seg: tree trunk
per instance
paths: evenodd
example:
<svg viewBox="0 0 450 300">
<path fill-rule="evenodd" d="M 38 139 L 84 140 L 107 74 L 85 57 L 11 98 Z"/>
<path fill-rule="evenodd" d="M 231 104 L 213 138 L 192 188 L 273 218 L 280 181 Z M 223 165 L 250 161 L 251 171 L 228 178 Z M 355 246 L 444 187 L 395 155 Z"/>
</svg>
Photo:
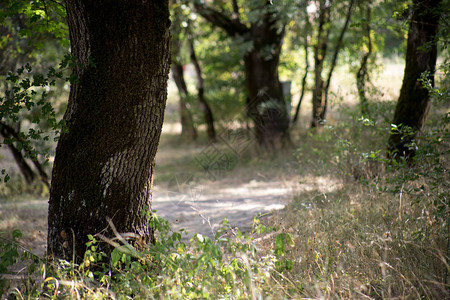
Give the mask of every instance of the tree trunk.
<svg viewBox="0 0 450 300">
<path fill-rule="evenodd" d="M 361 115 L 365 116 L 369 113 L 368 108 L 368 100 L 366 96 L 366 83 L 368 80 L 368 69 L 369 59 L 372 53 L 372 48 L 371 29 L 370 25 L 371 19 L 371 10 L 370 3 L 362 3 L 366 8 L 366 19 L 363 25 L 365 43 L 367 43 L 367 49 L 364 54 L 362 58 L 360 67 L 357 72 L 356 77 L 357 88 L 360 101 Z M 364 9 L 362 5 L 361 10 Z"/>
<path fill-rule="evenodd" d="M 197 132 L 194 123 L 191 111 L 190 110 L 187 101 L 189 94 L 184 77 L 184 73 L 181 56 L 181 51 L 182 43 L 181 38 L 184 36 L 181 34 L 187 30 L 182 25 L 183 19 L 184 19 L 182 7 L 180 1 L 172 0 L 171 10 L 171 42 L 172 72 L 172 76 L 176 84 L 179 94 L 179 106 L 181 129 L 181 135 L 191 140 L 197 140 Z"/>
<path fill-rule="evenodd" d="M 332 76 L 335 68 L 337 64 L 337 59 L 342 46 L 344 36 L 346 31 L 347 31 L 348 25 L 352 15 L 354 0 L 351 0 L 349 4 L 345 22 L 335 46 L 333 56 L 328 75 L 325 87 L 323 92 L 324 98 L 324 102 L 320 114 L 320 119 L 324 121 L 326 120 L 326 114 L 328 106 L 328 94 Z"/>
<path fill-rule="evenodd" d="M 254 50 L 245 56 L 244 61 L 246 72 L 246 83 L 250 100 L 248 104 L 249 106 L 249 114 L 255 125 L 255 134 L 260 144 L 270 148 L 274 147 L 288 137 L 289 119 L 282 91 L 281 85 L 278 78 L 278 62 L 279 56 L 273 59 L 265 60 L 260 56 L 257 50 Z"/>
<path fill-rule="evenodd" d="M 216 142 L 216 134 L 214 124 L 214 120 L 213 116 L 212 111 L 204 96 L 204 90 L 203 77 L 200 65 L 196 56 L 194 47 L 192 37 L 189 37 L 188 40 L 191 62 L 193 63 L 197 78 L 197 84 L 198 98 L 200 105 L 200 107 L 204 115 L 205 122 L 207 127 L 208 138 L 210 142 Z"/>
<path fill-rule="evenodd" d="M 9 143 L 11 144 L 7 144 L 7 145 L 11 152 L 18 167 L 27 183 L 30 184 L 34 181 L 35 177 L 35 175 L 33 171 L 23 156 L 21 152 L 13 145 L 15 144 Z M 3 137 L 4 139 L 8 139 L 12 137 L 11 133 L 9 132 L 3 124 L 0 124 L 0 133 Z"/>
<path fill-rule="evenodd" d="M 24 145 L 24 150 L 26 155 L 27 156 L 23 157 L 22 153 L 15 147 L 13 145 L 9 145 L 15 159 L 19 167 L 27 182 L 27 183 L 31 183 L 34 179 L 35 175 L 31 168 L 26 161 L 25 158 L 26 157 L 30 158 L 39 174 L 41 181 L 48 187 L 50 187 L 49 178 L 42 165 L 39 161 L 37 156 L 30 147 L 28 147 L 26 142 L 21 138 L 19 134 L 19 130 L 15 129 L 8 125 L 0 121 L 1 133 L 5 138 L 10 138 L 12 137 Z"/>
<path fill-rule="evenodd" d="M 308 51 L 309 45 L 308 40 L 309 36 L 306 32 L 304 39 L 305 59 L 305 71 L 304 75 L 302 79 L 302 83 L 301 94 L 299 98 L 299 101 L 296 107 L 295 114 L 293 119 L 292 124 L 293 125 L 297 122 L 300 111 L 300 108 L 304 97 L 307 80 L 308 73 L 309 67 L 309 60 Z M 307 20 L 307 25 L 310 25 L 308 21 Z M 306 27 L 310 28 L 310 26 Z"/>
<path fill-rule="evenodd" d="M 437 54 L 436 35 L 438 30 L 438 26 L 440 10 L 439 7 L 441 0 L 413 0 L 413 12 L 409 28 L 407 45 L 406 62 L 403 81 L 397 105 L 392 123 L 399 126 L 399 130 L 392 132 L 388 142 L 388 156 L 395 158 L 405 157 L 410 162 L 415 153 L 415 147 L 411 145 L 418 133 L 423 128 L 430 103 L 429 91 L 425 88 L 419 80 L 422 74 L 428 73 L 426 76 L 434 87 L 434 73 L 436 64 Z"/>
<path fill-rule="evenodd" d="M 110 234 L 106 217 L 111 218 L 118 232 L 131 232 L 140 237 L 137 241 L 150 242 L 154 240 L 152 228 L 147 227 L 148 218 L 141 213 L 150 213 L 152 185 L 153 163 L 160 137 L 167 94 L 167 83 L 170 64 L 169 39 L 169 20 L 168 1 L 129 1 L 67 0 L 66 4 L 72 54 L 79 60 L 73 71 L 78 81 L 71 86 L 68 105 L 64 118 L 68 131 L 61 134 L 57 147 L 53 170 L 49 204 L 48 227 L 48 253 L 50 258 L 74 259 L 79 262 L 84 253 L 88 234 L 95 234 L 103 231 L 104 236 Z M 105 246 L 100 249 L 108 252 L 109 248 Z"/>
<path fill-rule="evenodd" d="M 194 126 L 193 118 L 186 100 L 189 95 L 186 83 L 184 79 L 184 74 L 183 67 L 180 63 L 176 61 L 172 61 L 172 76 L 176 84 L 179 94 L 179 99 L 180 119 L 182 132 L 181 135 L 188 137 L 192 140 L 197 140 L 197 132 Z"/>
<path fill-rule="evenodd" d="M 272 148 L 284 141 L 289 139 L 289 135 L 288 131 L 290 122 L 282 89 L 278 74 L 278 67 L 284 33 L 284 28 L 281 32 L 274 26 L 273 14 L 266 13 L 259 24 L 252 25 L 251 30 L 251 34 L 254 44 L 254 49 L 249 53 L 245 55 L 244 60 L 246 79 L 246 84 L 250 100 L 248 104 L 248 109 L 250 116 L 254 122 L 255 128 L 255 134 L 260 144 L 268 148 Z M 271 52 L 268 54 L 262 53 L 262 49 L 271 47 Z"/>
<path fill-rule="evenodd" d="M 321 121 L 320 117 L 322 112 L 321 110 L 323 101 L 324 83 L 322 76 L 323 67 L 328 45 L 328 39 L 330 31 L 330 14 L 331 4 L 324 0 L 320 2 L 319 11 L 319 15 L 316 44 L 314 46 L 314 72 L 315 80 L 312 98 L 312 118 L 311 127 L 313 128 L 318 126 Z"/>
<path fill-rule="evenodd" d="M 277 17 L 272 10 L 267 8 L 271 5 L 271 1 L 265 1 L 260 10 L 264 12 L 260 18 L 248 27 L 240 21 L 239 14 L 236 13 L 236 4 L 233 19 L 220 12 L 213 9 L 198 1 L 194 1 L 194 5 L 198 13 L 214 25 L 219 27 L 226 31 L 231 37 L 238 36 L 248 41 L 251 39 L 254 48 L 244 56 L 244 60 L 246 79 L 246 84 L 249 98 L 247 110 L 254 123 L 256 137 L 260 144 L 271 148 L 278 144 L 283 140 L 289 140 L 289 116 L 287 112 L 281 86 L 278 75 L 279 58 L 284 34 L 284 28 L 277 28 L 276 23 Z"/>
</svg>

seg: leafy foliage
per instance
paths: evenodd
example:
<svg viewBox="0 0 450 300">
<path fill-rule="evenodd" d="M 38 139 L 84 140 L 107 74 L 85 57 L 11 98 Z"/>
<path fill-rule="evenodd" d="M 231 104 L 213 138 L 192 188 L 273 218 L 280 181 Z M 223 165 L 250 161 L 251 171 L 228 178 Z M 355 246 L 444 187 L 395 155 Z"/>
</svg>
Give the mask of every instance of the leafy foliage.
<svg viewBox="0 0 450 300">
<path fill-rule="evenodd" d="M 17 135 L 3 140 L 3 144 L 9 145 L 14 144 L 19 151 L 25 148 L 25 156 L 35 160 L 41 155 L 48 156 L 50 148 L 38 149 L 35 142 L 46 142 L 52 139 L 56 141 L 60 133 L 64 127 L 63 121 L 57 115 L 50 98 L 48 92 L 55 87 L 58 81 L 74 82 L 78 79 L 68 72 L 68 67 L 73 67 L 76 63 L 76 59 L 70 55 L 66 55 L 57 69 L 50 67 L 46 74 L 33 72 L 32 66 L 29 63 L 21 67 L 15 72 L 9 72 L 6 79 L 10 89 L 5 91 L 5 95 L 0 98 L 0 119 L 3 123 L 2 127 L 9 123 L 13 124 L 18 122 L 24 117 L 24 112 L 28 112 L 30 119 L 30 125 L 27 132 L 20 131 Z M 5 175 L 4 179 L 6 182 L 9 176 L 2 170 Z"/>
<path fill-rule="evenodd" d="M 285 233 L 276 236 L 273 248 L 263 251 L 258 247 L 256 232 L 269 234 L 273 229 L 262 226 L 258 219 L 255 219 L 255 233 L 251 235 L 242 233 L 229 227 L 226 219 L 214 240 L 196 233 L 188 243 L 183 237 L 185 231 L 175 232 L 171 231 L 167 221 L 155 215 L 148 224 L 156 229 L 158 237 L 156 242 L 139 251 L 127 243 L 119 245 L 112 251 L 110 258 L 98 251 L 98 245 L 103 241 L 97 236 L 90 236 L 84 261 L 80 266 L 64 261 L 54 262 L 44 275 L 44 279 L 41 288 L 27 290 L 17 289 L 13 294 L 30 297 L 55 297 L 112 298 L 124 299 L 129 297 L 146 298 L 194 299 L 203 298 L 228 298 L 247 299 L 253 297 L 259 298 L 278 293 L 282 295 L 283 291 L 280 285 L 280 290 L 274 291 L 273 281 L 281 280 L 292 267 L 292 262 L 284 257 L 294 246 L 291 234 Z M 2 261 L 6 264 L 12 264 L 18 257 L 17 250 L 13 243 L 8 244 L 12 251 L 4 253 Z"/>
</svg>

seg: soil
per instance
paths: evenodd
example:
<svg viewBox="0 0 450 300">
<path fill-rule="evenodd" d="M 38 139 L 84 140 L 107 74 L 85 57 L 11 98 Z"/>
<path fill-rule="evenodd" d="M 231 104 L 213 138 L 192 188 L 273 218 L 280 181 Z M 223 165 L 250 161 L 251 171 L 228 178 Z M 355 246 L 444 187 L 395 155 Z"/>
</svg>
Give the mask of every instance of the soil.
<svg viewBox="0 0 450 300">
<path fill-rule="evenodd" d="M 152 209 L 156 211 L 157 215 L 168 220 L 174 230 L 179 230 L 183 228 L 189 233 L 183 239 L 189 239 L 195 232 L 212 238 L 224 218 L 228 219 L 231 228 L 237 227 L 242 231 L 247 231 L 251 229 L 254 217 L 260 213 L 266 214 L 274 210 L 281 209 L 292 198 L 293 192 L 292 186 L 296 183 L 279 181 L 258 181 L 254 180 L 240 184 L 226 179 L 221 181 L 211 182 L 205 185 L 197 184 L 186 184 L 181 186 L 169 187 L 157 184 L 154 188 Z M 47 224 L 47 200 L 31 200 L 4 204 L 0 204 L 0 232 L 9 231 L 18 228 L 23 232 L 24 237 L 21 241 L 23 246 L 39 256 L 44 255 L 45 251 Z"/>
</svg>

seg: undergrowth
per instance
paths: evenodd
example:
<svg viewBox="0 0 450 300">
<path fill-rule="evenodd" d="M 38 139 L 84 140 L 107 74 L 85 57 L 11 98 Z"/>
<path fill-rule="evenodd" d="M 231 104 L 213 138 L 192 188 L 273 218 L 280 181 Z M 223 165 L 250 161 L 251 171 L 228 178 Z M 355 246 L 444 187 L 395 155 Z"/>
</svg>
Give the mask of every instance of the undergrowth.
<svg viewBox="0 0 450 300">
<path fill-rule="evenodd" d="M 27 275 L 20 279 L 1 278 L 0 285 L 8 299 L 50 298 L 55 299 L 293 299 L 301 298 L 346 299 L 448 299 L 450 295 L 450 228 L 448 156 L 450 150 L 448 100 L 435 103 L 426 130 L 409 146 L 417 148 L 414 164 L 400 160 L 390 161 L 386 159 L 385 145 L 393 126 L 389 124 L 393 103 L 373 104 L 371 116 L 360 117 L 355 108 L 341 107 L 347 117 L 346 121 L 325 127 L 304 136 L 302 146 L 296 150 L 300 175 L 310 177 L 326 175 L 337 183 L 334 189 L 301 191 L 284 210 L 273 214 L 266 226 L 256 217 L 252 232 L 244 234 L 228 225 L 226 221 L 213 239 L 197 234 L 188 242 L 183 241 L 184 231 L 173 232 L 166 221 L 154 215 L 149 225 L 157 231 L 157 241 L 138 252 L 121 234 L 106 239 L 96 235 L 90 236 L 84 261 L 79 265 L 64 261 L 47 262 L 25 251 L 23 259 L 27 264 Z M 12 239 L 0 241 L 0 274 L 19 259 L 19 232 L 15 232 Z M 105 240 L 115 248 L 109 257 L 98 251 L 98 245 Z"/>
</svg>

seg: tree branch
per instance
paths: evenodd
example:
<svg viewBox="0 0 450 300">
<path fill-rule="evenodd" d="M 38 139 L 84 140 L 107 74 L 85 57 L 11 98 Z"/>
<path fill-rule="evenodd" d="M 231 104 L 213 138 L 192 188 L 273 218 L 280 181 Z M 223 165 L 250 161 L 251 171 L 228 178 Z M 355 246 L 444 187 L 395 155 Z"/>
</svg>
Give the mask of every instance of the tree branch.
<svg viewBox="0 0 450 300">
<path fill-rule="evenodd" d="M 240 22 L 238 18 L 232 19 L 220 12 L 216 10 L 209 7 L 205 4 L 200 1 L 195 1 L 193 5 L 197 13 L 199 13 L 202 17 L 215 26 L 219 27 L 226 31 L 230 36 L 238 35 L 242 35 L 246 33 L 250 30 L 246 25 Z"/>
<path fill-rule="evenodd" d="M 238 0 L 232 0 L 233 10 L 233 14 L 232 18 L 235 19 L 239 20 L 240 19 L 239 8 L 237 1 Z"/>
<path fill-rule="evenodd" d="M 32 153 L 32 150 L 28 147 L 27 146 L 25 141 L 20 137 L 18 132 L 17 132 L 10 126 L 3 122 L 0 122 L 0 126 L 2 130 L 3 131 L 7 134 L 13 136 L 16 140 L 24 145 L 24 149 L 25 153 L 29 156 L 36 168 L 39 173 L 42 182 L 48 187 L 50 187 L 49 178 L 43 167 L 36 156 Z M 4 134 L 1 135 L 5 136 Z"/>
</svg>

